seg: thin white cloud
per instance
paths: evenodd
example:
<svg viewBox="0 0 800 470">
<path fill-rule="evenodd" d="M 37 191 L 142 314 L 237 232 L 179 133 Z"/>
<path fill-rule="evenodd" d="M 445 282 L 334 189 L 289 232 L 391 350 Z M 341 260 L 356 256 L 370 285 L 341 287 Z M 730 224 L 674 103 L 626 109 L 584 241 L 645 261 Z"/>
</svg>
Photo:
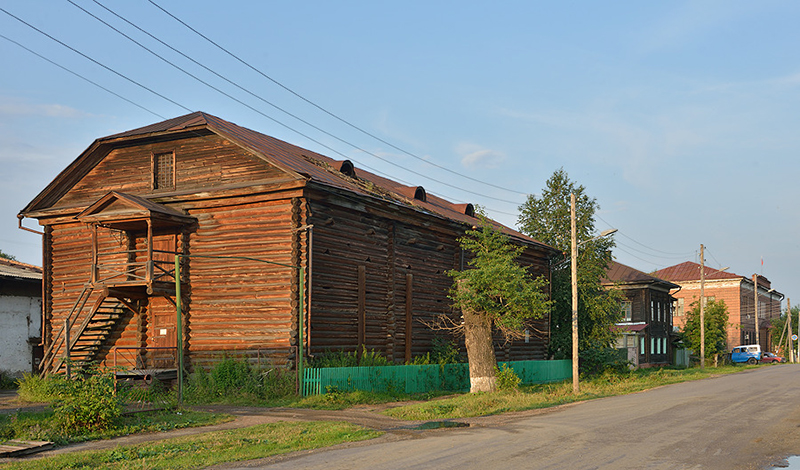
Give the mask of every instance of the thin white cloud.
<svg viewBox="0 0 800 470">
<path fill-rule="evenodd" d="M 462 142 L 456 145 L 456 153 L 461 156 L 461 163 L 464 167 L 473 169 L 476 168 L 496 168 L 505 160 L 505 156 L 502 152 L 486 148 L 473 143 L 466 142 Z"/>
<path fill-rule="evenodd" d="M 69 118 L 82 117 L 89 116 L 89 114 L 70 107 L 58 104 L 34 104 L 25 102 L 11 98 L 6 98 L 0 97 L 0 115 L 7 116 L 19 116 Z"/>
</svg>

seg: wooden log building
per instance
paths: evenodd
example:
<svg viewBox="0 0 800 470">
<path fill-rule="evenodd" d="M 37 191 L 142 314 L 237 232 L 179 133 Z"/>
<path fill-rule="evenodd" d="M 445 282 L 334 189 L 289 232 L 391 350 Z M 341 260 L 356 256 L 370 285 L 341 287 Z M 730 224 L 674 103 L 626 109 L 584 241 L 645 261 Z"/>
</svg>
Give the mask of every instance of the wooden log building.
<svg viewBox="0 0 800 470">
<path fill-rule="evenodd" d="M 176 349 L 175 253 L 180 254 L 182 348 L 191 367 L 208 366 L 224 354 L 293 367 L 297 353 L 301 319 L 305 354 L 317 355 L 329 350 L 374 350 L 399 363 L 429 351 L 434 334 L 428 325 L 437 315 L 454 313 L 447 294 L 452 282 L 445 271 L 466 265 L 456 238 L 476 222 L 472 204 L 454 204 L 426 193 L 423 187 L 409 187 L 356 168 L 350 161 L 338 161 L 200 112 L 96 140 L 19 213 L 19 218 L 35 218 L 43 228 L 44 263 L 43 334 L 45 345 L 44 372 L 64 371 L 66 344 L 72 361 L 93 361 L 130 369 L 173 369 Z M 496 346 L 500 360 L 544 359 L 548 335 L 548 318 L 531 325 L 530 338 Z M 556 250 L 501 225 L 514 241 L 527 247 L 522 259 L 535 273 L 549 276 L 549 259 Z M 307 273 L 302 283 L 298 265 Z"/>
</svg>

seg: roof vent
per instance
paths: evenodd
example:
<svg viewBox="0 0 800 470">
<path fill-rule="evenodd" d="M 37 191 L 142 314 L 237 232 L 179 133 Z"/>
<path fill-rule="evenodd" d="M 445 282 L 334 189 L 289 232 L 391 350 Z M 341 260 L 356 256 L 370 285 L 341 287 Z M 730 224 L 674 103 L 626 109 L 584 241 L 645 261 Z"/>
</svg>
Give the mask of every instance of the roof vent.
<svg viewBox="0 0 800 470">
<path fill-rule="evenodd" d="M 347 176 L 355 178 L 356 177 L 355 168 L 351 161 L 347 160 L 343 161 L 340 168 L 340 172 Z"/>
<path fill-rule="evenodd" d="M 469 203 L 467 203 L 464 211 L 465 215 L 466 215 L 470 217 L 475 217 L 475 210 L 473 204 Z"/>
<path fill-rule="evenodd" d="M 423 187 L 422 186 L 418 186 L 415 191 L 414 195 L 414 199 L 416 199 L 425 202 L 427 198 L 426 193 Z"/>
</svg>

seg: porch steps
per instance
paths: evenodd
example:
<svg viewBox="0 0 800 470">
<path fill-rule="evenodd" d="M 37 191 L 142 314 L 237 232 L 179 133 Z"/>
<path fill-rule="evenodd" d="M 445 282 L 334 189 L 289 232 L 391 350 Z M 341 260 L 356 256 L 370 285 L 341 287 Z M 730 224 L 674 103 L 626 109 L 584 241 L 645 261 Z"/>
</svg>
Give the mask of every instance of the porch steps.
<svg viewBox="0 0 800 470">
<path fill-rule="evenodd" d="M 125 302 L 110 296 L 100 296 L 89 309 L 84 308 L 92 289 L 87 287 L 81 297 L 75 304 L 69 316 L 72 324 L 70 328 L 69 345 L 66 344 L 66 335 L 63 327 L 58 333 L 56 339 L 45 353 L 45 357 L 42 363 L 42 374 L 63 372 L 66 368 L 65 348 L 69 347 L 69 360 L 72 365 L 79 366 L 91 363 L 97 356 L 127 310 L 132 308 Z"/>
<path fill-rule="evenodd" d="M 79 365 L 89 363 L 94 360 L 98 352 L 103 347 L 105 340 L 109 337 L 116 326 L 119 320 L 123 315 L 124 305 L 117 300 L 112 298 L 106 297 L 99 302 L 84 322 L 80 336 L 77 337 L 70 351 L 70 356 L 73 362 Z"/>
</svg>

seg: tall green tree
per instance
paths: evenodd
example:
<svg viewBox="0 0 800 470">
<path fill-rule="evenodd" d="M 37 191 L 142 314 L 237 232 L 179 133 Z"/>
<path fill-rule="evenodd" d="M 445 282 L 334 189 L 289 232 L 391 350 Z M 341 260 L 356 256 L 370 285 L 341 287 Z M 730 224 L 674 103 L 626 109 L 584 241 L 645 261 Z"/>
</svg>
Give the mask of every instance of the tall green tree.
<svg viewBox="0 0 800 470">
<path fill-rule="evenodd" d="M 12 255 L 6 253 L 1 250 L 0 251 L 0 258 L 7 259 L 12 261 L 16 261 L 16 258 Z"/>
<path fill-rule="evenodd" d="M 594 215 L 599 208 L 597 201 L 586 193 L 585 187 L 570 180 L 568 175 L 562 167 L 548 179 L 540 197 L 529 195 L 526 202 L 521 206 L 518 224 L 520 231 L 561 251 L 563 255 L 552 260 L 552 301 L 550 354 L 556 358 L 570 358 L 572 348 L 572 305 L 570 264 L 571 236 L 570 213 L 570 194 L 574 193 L 576 197 L 576 223 L 577 239 L 580 244 L 596 236 Z M 579 346 L 582 371 L 596 370 L 597 366 L 590 358 L 608 357 L 601 353 L 611 346 L 616 337 L 612 326 L 621 319 L 620 301 L 624 299 L 617 289 L 606 289 L 600 284 L 612 259 L 611 251 L 615 245 L 613 238 L 603 237 L 580 245 L 577 263 Z"/>
<path fill-rule="evenodd" d="M 727 329 L 729 325 L 729 315 L 726 304 L 721 300 L 712 300 L 707 302 L 704 309 L 705 339 L 705 351 L 706 357 L 714 356 L 715 367 L 717 365 L 719 355 L 727 353 Z M 700 337 L 700 302 L 694 302 L 691 309 L 686 316 L 686 322 L 683 331 L 684 340 L 686 347 L 699 354 L 701 342 Z"/>
<path fill-rule="evenodd" d="M 466 232 L 459 240 L 461 247 L 474 256 L 468 262 L 469 268 L 460 271 L 454 270 L 447 272 L 455 280 L 449 296 L 456 306 L 462 310 L 463 323 L 456 322 L 455 328 L 463 331 L 469 362 L 471 392 L 496 391 L 495 367 L 496 361 L 493 344 L 493 331 L 500 331 L 507 339 L 523 336 L 527 320 L 543 318 L 551 307 L 546 291 L 547 279 L 543 276 L 534 278 L 527 268 L 516 262 L 524 247 L 513 244 L 508 237 L 492 226 L 487 219 L 481 218 L 480 226 Z"/>
</svg>

